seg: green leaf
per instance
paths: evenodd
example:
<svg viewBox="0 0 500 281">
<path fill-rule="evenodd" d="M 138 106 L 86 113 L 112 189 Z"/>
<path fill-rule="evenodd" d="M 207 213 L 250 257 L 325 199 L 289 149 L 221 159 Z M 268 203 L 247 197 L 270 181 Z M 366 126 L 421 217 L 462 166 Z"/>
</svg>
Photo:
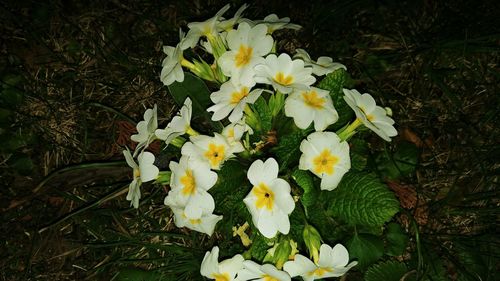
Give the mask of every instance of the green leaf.
<svg viewBox="0 0 500 281">
<path fill-rule="evenodd" d="M 347 87 L 348 82 L 350 78 L 347 72 L 343 69 L 338 69 L 333 72 L 328 74 L 324 79 L 319 82 L 318 87 L 322 89 L 330 91 L 330 95 L 332 99 L 334 106 L 337 111 L 339 115 L 339 119 L 332 127 L 336 129 L 340 128 L 349 122 L 353 118 L 354 114 L 352 110 L 343 99 L 343 88 Z"/>
<path fill-rule="evenodd" d="M 118 275 L 112 280 L 121 281 L 160 281 L 162 276 L 161 275 L 161 274 L 156 271 L 149 271 L 137 268 L 122 268 L 124 269 L 120 269 Z"/>
<path fill-rule="evenodd" d="M 195 76 L 189 73 L 185 73 L 185 77 L 183 82 L 175 82 L 168 86 L 169 91 L 172 97 L 177 104 L 177 105 L 182 106 L 186 98 L 189 97 L 192 101 L 193 105 L 192 111 L 193 119 L 197 118 L 201 118 L 201 122 L 207 123 L 217 130 L 222 130 L 222 124 L 219 122 L 215 122 L 211 121 L 211 116 L 206 110 L 212 103 L 210 99 L 210 91 L 202 80 Z"/>
<path fill-rule="evenodd" d="M 292 177 L 299 186 L 304 192 L 300 198 L 302 203 L 306 208 L 311 206 L 316 203 L 319 194 L 319 190 L 314 187 L 314 182 L 312 177 L 309 172 L 297 169 L 292 173 Z"/>
<path fill-rule="evenodd" d="M 354 138 L 349 141 L 351 158 L 351 168 L 355 171 L 361 171 L 365 169 L 367 165 L 368 161 L 368 153 L 369 155 L 368 143 L 363 139 L 358 138 Z"/>
<path fill-rule="evenodd" d="M 21 75 L 15 74 L 8 74 L 3 77 L 0 83 L 2 84 L 3 88 L 9 88 L 17 85 L 23 81 L 23 77 Z"/>
<path fill-rule="evenodd" d="M 328 214 L 337 217 L 350 224 L 355 225 L 380 226 L 391 219 L 399 210 L 399 203 L 393 194 L 386 185 L 381 182 L 375 175 L 357 172 L 348 172 L 344 177 L 337 188 L 331 192 L 331 202 L 328 208 Z"/>
<path fill-rule="evenodd" d="M 266 238 L 258 233 L 252 238 L 252 243 L 250 252 L 251 252 L 252 259 L 253 258 L 258 261 L 263 261 L 263 260 L 267 253 L 267 251 L 270 247 L 268 244 L 270 240 Z"/>
<path fill-rule="evenodd" d="M 266 133 L 272 129 L 272 122 L 273 116 L 271 110 L 263 97 L 261 95 L 253 105 L 254 110 L 257 114 L 258 118 L 257 128 L 256 129 L 262 133 L 260 134 L 264 134 Z"/>
<path fill-rule="evenodd" d="M 407 176 L 414 172 L 418 162 L 419 154 L 419 150 L 413 143 L 405 142 L 400 142 L 397 146 L 393 154 L 387 153 L 389 152 L 384 152 L 377 157 L 376 161 L 379 171 L 383 177 L 391 179 L 395 179 Z"/>
<path fill-rule="evenodd" d="M 1 93 L 1 98 L 4 104 L 5 104 L 12 107 L 16 107 L 20 105 L 23 102 L 24 98 L 24 92 L 18 89 L 11 87 L 4 89 Z"/>
<path fill-rule="evenodd" d="M 304 130 L 300 130 L 284 136 L 278 138 L 278 145 L 272 150 L 276 155 L 277 159 L 280 164 L 280 171 L 286 170 L 290 166 L 298 163 L 300 156 L 300 145 L 303 139 L 308 133 L 309 131 Z"/>
<path fill-rule="evenodd" d="M 398 256 L 402 255 L 406 248 L 408 243 L 409 239 L 403 229 L 399 224 L 395 223 L 390 223 L 387 225 L 386 232 L 387 246 L 386 253 L 391 256 Z"/>
<path fill-rule="evenodd" d="M 384 244 L 382 240 L 378 237 L 370 234 L 355 234 L 355 236 L 347 242 L 347 246 L 349 253 L 351 259 L 358 259 L 358 266 L 361 268 L 365 268 L 370 265 L 376 262 L 380 258 L 382 257 L 384 250 Z"/>
<path fill-rule="evenodd" d="M 364 279 L 366 281 L 399 281 L 406 274 L 408 270 L 405 264 L 400 262 L 392 261 L 387 261 L 376 264 L 372 266 L 366 271 Z"/>
<path fill-rule="evenodd" d="M 243 200 L 250 190 L 250 183 L 247 179 L 245 170 L 246 168 L 238 161 L 226 161 L 218 173 L 218 180 L 215 186 L 210 189 L 210 191 L 215 201 L 216 208 L 215 213 L 221 214 L 225 214 L 225 220 L 230 218 L 226 216 L 235 216 L 233 217 L 241 216 L 247 213 Z"/>
</svg>

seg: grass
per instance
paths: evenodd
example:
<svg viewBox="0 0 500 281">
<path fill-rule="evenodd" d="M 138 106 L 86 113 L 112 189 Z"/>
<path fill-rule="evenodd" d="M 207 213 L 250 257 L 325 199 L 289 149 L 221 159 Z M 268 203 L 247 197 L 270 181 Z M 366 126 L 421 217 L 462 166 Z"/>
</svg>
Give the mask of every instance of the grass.
<svg viewBox="0 0 500 281">
<path fill-rule="evenodd" d="M 146 186 L 146 196 L 138 212 L 129 208 L 123 197 L 111 198 L 123 189 L 129 175 L 127 169 L 113 168 L 105 169 L 95 166 L 122 160 L 122 145 L 132 145 L 128 139 L 135 120 L 139 120 L 145 107 L 158 103 L 161 116 L 171 116 L 175 110 L 165 88 L 158 79 L 163 45 L 176 44 L 178 28 L 191 21 L 208 18 L 223 5 L 222 1 L 173 1 L 93 2 L 88 6 L 78 1 L 41 3 L 32 1 L 5 1 L 0 4 L 1 63 L 0 74 L 6 86 L 6 77 L 20 77 L 22 82 L 8 84 L 21 92 L 21 103 L 4 98 L 0 104 L 4 110 L 16 108 L 1 131 L 2 141 L 13 145 L 2 147 L 0 176 L 6 187 L 2 191 L 2 240 L 0 280 L 123 280 L 116 273 L 118 269 L 130 266 L 154 271 L 166 277 L 185 271 L 185 279 L 199 278 L 196 272 L 202 253 L 214 241 L 173 227 L 169 213 L 162 203 L 165 191 Z M 270 13 L 286 16 L 304 27 L 301 32 L 281 33 L 279 49 L 291 52 L 296 48 L 307 48 L 313 56 L 327 55 L 344 63 L 355 78 L 355 88 L 373 93 L 383 105 L 392 107 L 400 136 L 395 142 L 406 141 L 419 147 L 419 163 L 414 173 L 398 180 L 400 200 L 406 199 L 414 205 L 409 210 L 418 225 L 407 227 L 414 236 L 418 233 L 419 241 L 412 240 L 413 245 L 422 249 L 423 271 L 440 270 L 451 280 L 493 280 L 498 264 L 498 238 L 494 235 L 498 224 L 499 131 L 497 126 L 499 97 L 499 33 L 498 5 L 495 1 L 439 3 L 420 1 L 407 2 L 358 0 L 354 1 L 316 1 L 305 7 L 301 2 L 257 1 L 246 12 L 248 18 L 261 18 Z M 442 260 L 438 269 L 431 268 L 437 257 Z M 70 168 L 82 163 L 86 169 L 75 171 Z M 233 7 L 243 3 L 235 0 Z"/>
</svg>

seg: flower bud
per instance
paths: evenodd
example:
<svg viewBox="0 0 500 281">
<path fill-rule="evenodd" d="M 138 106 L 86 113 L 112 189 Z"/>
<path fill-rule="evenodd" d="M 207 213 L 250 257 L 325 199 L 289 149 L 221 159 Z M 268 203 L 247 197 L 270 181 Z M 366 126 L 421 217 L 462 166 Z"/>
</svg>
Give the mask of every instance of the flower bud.
<svg viewBox="0 0 500 281">
<path fill-rule="evenodd" d="M 303 234 L 303 238 L 307 248 L 308 248 L 310 255 L 311 258 L 313 258 L 314 262 L 317 263 L 319 259 L 319 249 L 321 245 L 321 237 L 319 233 L 314 227 L 310 225 L 306 225 L 304 228 Z"/>
<path fill-rule="evenodd" d="M 281 239 L 281 241 L 280 242 L 275 244 L 273 248 L 269 249 L 268 252 L 264 258 L 264 262 L 271 262 L 275 264 L 276 268 L 281 270 L 283 266 L 283 264 L 289 260 L 289 257 L 292 251 L 292 249 L 291 244 L 289 239 Z"/>
</svg>

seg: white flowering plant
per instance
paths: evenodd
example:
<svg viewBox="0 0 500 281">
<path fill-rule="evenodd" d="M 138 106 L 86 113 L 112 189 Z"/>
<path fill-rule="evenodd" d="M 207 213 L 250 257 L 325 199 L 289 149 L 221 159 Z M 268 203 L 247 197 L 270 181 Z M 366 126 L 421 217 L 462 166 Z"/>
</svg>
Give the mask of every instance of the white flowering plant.
<svg viewBox="0 0 500 281">
<path fill-rule="evenodd" d="M 225 6 L 213 17 L 203 22 L 189 23 L 187 34 L 180 30 L 180 42 L 175 46 L 166 46 L 160 77 L 173 99 L 181 108 L 168 124 L 158 124 L 160 108 L 148 109 L 137 126 L 138 134 L 131 139 L 139 144 L 134 152 L 124 151 L 128 164 L 133 168 L 134 177 L 127 198 L 135 209 L 140 207 L 141 183 L 152 180 L 168 188 L 164 201 L 177 228 L 211 237 L 198 273 L 207 278 L 220 281 L 239 280 L 290 280 L 295 277 L 310 280 L 342 276 L 349 271 L 361 272 L 384 257 L 392 256 L 387 251 L 393 242 L 384 230 L 386 225 L 399 210 L 399 204 L 394 195 L 368 166 L 369 145 L 365 138 L 371 131 L 386 141 L 397 135 L 393 120 L 387 110 L 377 104 L 372 96 L 354 89 L 346 67 L 329 57 L 322 56 L 315 60 L 302 48 L 294 54 L 280 52 L 273 34 L 281 29 L 300 29 L 299 25 L 291 24 L 289 19 L 271 15 L 262 20 L 251 20 L 243 17 L 245 5 L 231 18 L 225 18 L 230 6 Z M 164 148 L 156 158 L 170 159 L 168 165 L 158 164 L 147 146 L 155 141 L 161 141 Z M 183 54 L 189 49 L 199 57 L 189 58 Z M 219 262 L 219 255 L 228 259 Z"/>
</svg>

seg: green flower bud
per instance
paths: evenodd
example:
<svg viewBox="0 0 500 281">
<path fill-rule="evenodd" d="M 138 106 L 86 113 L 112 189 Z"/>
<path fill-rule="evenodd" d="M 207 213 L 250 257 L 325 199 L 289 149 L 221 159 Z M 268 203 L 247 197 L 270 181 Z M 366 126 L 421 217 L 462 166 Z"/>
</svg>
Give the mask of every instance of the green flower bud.
<svg viewBox="0 0 500 281">
<path fill-rule="evenodd" d="M 287 262 L 292 251 L 292 247 L 289 239 L 281 239 L 281 241 L 280 242 L 275 244 L 273 248 L 269 249 L 268 252 L 264 258 L 264 263 L 266 262 L 270 262 L 274 264 L 275 264 L 276 268 L 280 269 L 281 270 L 285 262 Z"/>
<path fill-rule="evenodd" d="M 317 263 L 319 259 L 319 249 L 321 245 L 321 237 L 319 233 L 314 227 L 310 225 L 306 225 L 304 228 L 303 234 L 303 238 L 307 248 L 308 248 L 310 255 L 311 258 L 313 258 L 314 262 Z"/>
<path fill-rule="evenodd" d="M 166 185 L 170 184 L 171 172 L 172 171 L 160 171 L 158 177 L 157 176 L 156 182 L 162 185 Z"/>
</svg>

